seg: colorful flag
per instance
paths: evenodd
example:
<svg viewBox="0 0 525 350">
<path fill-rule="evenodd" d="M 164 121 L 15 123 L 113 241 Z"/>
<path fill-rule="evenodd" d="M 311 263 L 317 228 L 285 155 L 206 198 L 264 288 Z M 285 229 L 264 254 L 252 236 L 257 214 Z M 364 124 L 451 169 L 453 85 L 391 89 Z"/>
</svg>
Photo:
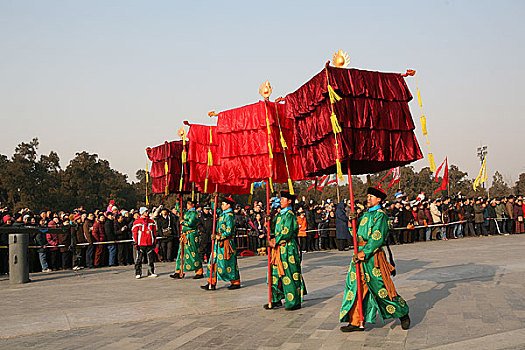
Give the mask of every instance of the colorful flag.
<svg viewBox="0 0 525 350">
<path fill-rule="evenodd" d="M 486 161 L 486 157 L 484 157 L 482 165 L 478 175 L 473 184 L 473 188 L 476 192 L 478 186 L 482 183 L 486 181 L 487 179 Z"/>
<path fill-rule="evenodd" d="M 389 172 L 380 180 L 379 184 L 383 184 L 381 183 L 390 175 L 392 175 L 392 179 L 387 188 L 389 188 L 400 181 L 400 167 L 396 167 L 389 170 Z"/>
<path fill-rule="evenodd" d="M 442 182 L 440 187 L 439 188 L 435 190 L 434 194 L 440 191 L 446 190 L 449 182 L 448 167 L 448 157 L 446 157 L 443 163 L 438 168 L 435 176 L 436 182 L 439 182 L 438 177 L 440 173 L 444 166 L 444 172 Z"/>
<path fill-rule="evenodd" d="M 332 174 L 330 175 L 324 175 L 319 182 L 319 184 L 316 189 L 322 192 L 325 187 L 332 184 L 337 183 L 337 176 L 336 174 Z"/>
</svg>

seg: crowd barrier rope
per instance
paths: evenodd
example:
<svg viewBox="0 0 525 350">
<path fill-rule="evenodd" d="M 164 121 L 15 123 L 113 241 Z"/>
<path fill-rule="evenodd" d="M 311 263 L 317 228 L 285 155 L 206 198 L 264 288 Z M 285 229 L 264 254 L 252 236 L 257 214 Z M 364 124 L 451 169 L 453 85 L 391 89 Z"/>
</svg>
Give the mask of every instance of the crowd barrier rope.
<svg viewBox="0 0 525 350">
<path fill-rule="evenodd" d="M 57 245 L 46 245 L 42 246 L 34 245 L 29 245 L 28 248 L 33 249 L 50 249 L 57 248 L 80 247 L 85 247 L 91 245 L 104 245 L 128 243 L 134 243 L 134 239 L 127 239 L 123 240 L 105 241 L 86 243 L 79 243 L 68 245 L 61 244 Z M 390 230 L 408 230 L 426 228 L 445 227 L 469 222 L 468 219 L 454 222 L 411 226 L 390 228 Z M 238 250 L 247 249 L 248 247 L 247 241 L 248 237 L 248 229 L 244 228 L 236 228 L 237 233 L 235 237 Z M 40 228 L 19 226 L 11 230 L 15 233 L 17 228 L 30 228 L 43 234 L 50 233 L 48 228 Z M 305 230 L 306 233 L 325 231 L 336 231 L 336 228 L 322 228 L 320 229 Z M 499 225 L 497 225 L 497 221 L 501 221 L 514 220 L 507 218 L 487 218 L 487 220 L 495 220 L 498 231 L 500 231 Z M 155 240 L 175 239 L 175 236 L 171 237 L 159 236 Z M 8 228 L 4 228 L 0 234 L 7 234 Z M 54 234 L 71 234 L 67 232 L 51 232 Z M 8 246 L 4 245 L 0 245 L 0 249 L 8 249 Z M 53 231 L 60 230 L 55 228 Z"/>
</svg>

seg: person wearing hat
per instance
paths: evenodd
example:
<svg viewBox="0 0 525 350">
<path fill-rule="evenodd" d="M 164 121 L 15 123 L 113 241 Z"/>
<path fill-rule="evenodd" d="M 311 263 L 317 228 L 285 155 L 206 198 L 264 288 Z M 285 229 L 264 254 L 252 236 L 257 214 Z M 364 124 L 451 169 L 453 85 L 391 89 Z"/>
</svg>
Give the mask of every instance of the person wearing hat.
<svg viewBox="0 0 525 350">
<path fill-rule="evenodd" d="M 183 214 L 182 231 L 180 237 L 180 243 L 175 268 L 175 272 L 169 277 L 176 279 L 180 279 L 185 276 L 180 271 L 195 271 L 194 279 L 198 279 L 203 278 L 203 272 L 202 261 L 199 252 L 199 234 L 197 230 L 198 216 L 195 207 L 195 202 L 192 200 L 187 200 L 186 206 L 188 210 Z M 182 268 L 182 263 L 184 264 L 183 269 Z"/>
<path fill-rule="evenodd" d="M 305 289 L 301 269 L 301 258 L 297 241 L 299 229 L 298 221 L 292 207 L 293 203 L 295 202 L 296 196 L 286 191 L 281 191 L 280 205 L 281 209 L 277 216 L 273 218 L 271 226 L 272 237 L 269 243 L 271 250 L 272 275 L 268 278 L 271 284 L 271 305 L 267 304 L 263 306 L 266 309 L 275 309 L 283 306 L 282 299 L 286 299 L 284 305 L 288 311 L 300 309 Z"/>
<path fill-rule="evenodd" d="M 141 207 L 139 210 L 140 217 L 134 221 L 132 229 L 133 239 L 137 253 L 135 264 L 136 279 L 140 279 L 142 275 L 142 263 L 144 255 L 147 255 L 148 265 L 148 277 L 156 277 L 154 263 L 155 254 L 156 228 L 155 222 L 149 217 L 149 210 L 145 207 Z"/>
<path fill-rule="evenodd" d="M 227 197 L 222 200 L 220 214 L 217 220 L 215 243 L 213 251 L 211 255 L 213 260 L 209 262 L 207 277 L 208 283 L 200 288 L 207 290 L 215 290 L 216 286 L 217 280 L 228 281 L 232 284 L 227 288 L 231 290 L 241 288 L 239 271 L 237 261 L 237 256 L 235 238 L 235 220 L 232 208 L 236 203 L 231 197 Z"/>
<path fill-rule="evenodd" d="M 387 262 L 382 246 L 386 244 L 389 227 L 388 223 L 389 219 L 387 215 L 381 208 L 381 204 L 387 196 L 381 188 L 375 187 L 369 187 L 367 193 L 367 204 L 368 210 L 362 215 L 357 232 L 357 238 L 359 252 L 354 255 L 347 275 L 343 302 L 340 312 L 340 322 L 350 322 L 347 326 L 340 327 L 342 332 L 361 331 L 365 329 L 360 326 L 359 313 L 357 307 L 357 278 L 361 278 L 362 301 L 364 322 L 375 323 L 378 310 L 382 319 L 393 318 L 400 318 L 402 328 L 406 330 L 410 327 L 409 309 L 407 303 L 396 291 L 391 278 L 394 267 Z M 359 263 L 361 276 L 356 276 L 356 263 Z"/>
</svg>

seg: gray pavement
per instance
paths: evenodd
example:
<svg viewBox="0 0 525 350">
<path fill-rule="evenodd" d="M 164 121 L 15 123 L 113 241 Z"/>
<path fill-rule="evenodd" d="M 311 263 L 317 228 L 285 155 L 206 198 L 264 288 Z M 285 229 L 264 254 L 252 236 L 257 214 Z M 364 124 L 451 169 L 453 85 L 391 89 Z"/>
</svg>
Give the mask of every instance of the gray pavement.
<svg viewBox="0 0 525 350">
<path fill-rule="evenodd" d="M 394 279 L 399 294 L 406 299 L 411 309 L 412 327 L 407 331 L 402 330 L 398 320 L 379 321 L 360 333 L 340 333 L 338 318 L 350 253 L 333 251 L 309 253 L 304 256 L 303 269 L 308 292 L 301 310 L 290 312 L 281 309 L 268 312 L 261 307 L 267 300 L 266 257 L 243 258 L 239 260 L 243 289 L 228 291 L 224 282 L 216 292 L 207 292 L 198 288 L 205 280 L 193 280 L 190 272 L 185 280 L 173 280 L 168 277 L 173 264 L 158 264 L 159 278 L 135 280 L 132 266 L 31 275 L 32 283 L 11 287 L 5 277 L 0 278 L 0 299 L 2 303 L 0 322 L 0 348 L 12 349 L 32 347 L 55 349 L 77 348 L 96 349 L 141 349 L 145 348 L 174 349 L 220 348 L 225 349 L 377 349 L 525 349 L 525 236 L 516 235 L 421 243 L 393 247 L 399 274 Z"/>
</svg>

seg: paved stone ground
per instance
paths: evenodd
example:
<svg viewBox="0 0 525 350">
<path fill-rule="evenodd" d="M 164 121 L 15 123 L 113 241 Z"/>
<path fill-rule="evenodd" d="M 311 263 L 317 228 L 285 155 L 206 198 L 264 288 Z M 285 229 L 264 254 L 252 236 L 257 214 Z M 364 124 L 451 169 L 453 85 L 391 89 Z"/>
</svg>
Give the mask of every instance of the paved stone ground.
<svg viewBox="0 0 525 350">
<path fill-rule="evenodd" d="M 235 291 L 226 291 L 224 282 L 216 292 L 203 292 L 199 287 L 203 280 L 186 279 L 177 281 L 168 278 L 172 264 L 158 264 L 159 278 L 135 280 L 132 266 L 84 271 L 77 273 L 71 271 L 31 275 L 33 282 L 11 287 L 5 277 L 0 281 L 1 316 L 0 321 L 0 348 L 12 349 L 34 347 L 45 349 L 83 348 L 88 349 L 140 349 L 144 348 L 181 349 L 215 348 L 228 349 L 356 349 L 360 348 L 419 349 L 525 349 L 525 236 L 501 236 L 413 244 L 393 247 L 399 272 L 394 281 L 399 293 L 407 300 L 411 310 L 412 328 L 403 332 L 397 319 L 368 325 L 365 332 L 348 334 L 339 332 L 338 316 L 350 253 L 332 251 L 306 254 L 302 264 L 309 293 L 301 310 L 290 312 L 280 309 L 267 312 L 260 306 L 266 302 L 266 257 L 250 257 L 239 260 L 243 288 Z"/>
</svg>

